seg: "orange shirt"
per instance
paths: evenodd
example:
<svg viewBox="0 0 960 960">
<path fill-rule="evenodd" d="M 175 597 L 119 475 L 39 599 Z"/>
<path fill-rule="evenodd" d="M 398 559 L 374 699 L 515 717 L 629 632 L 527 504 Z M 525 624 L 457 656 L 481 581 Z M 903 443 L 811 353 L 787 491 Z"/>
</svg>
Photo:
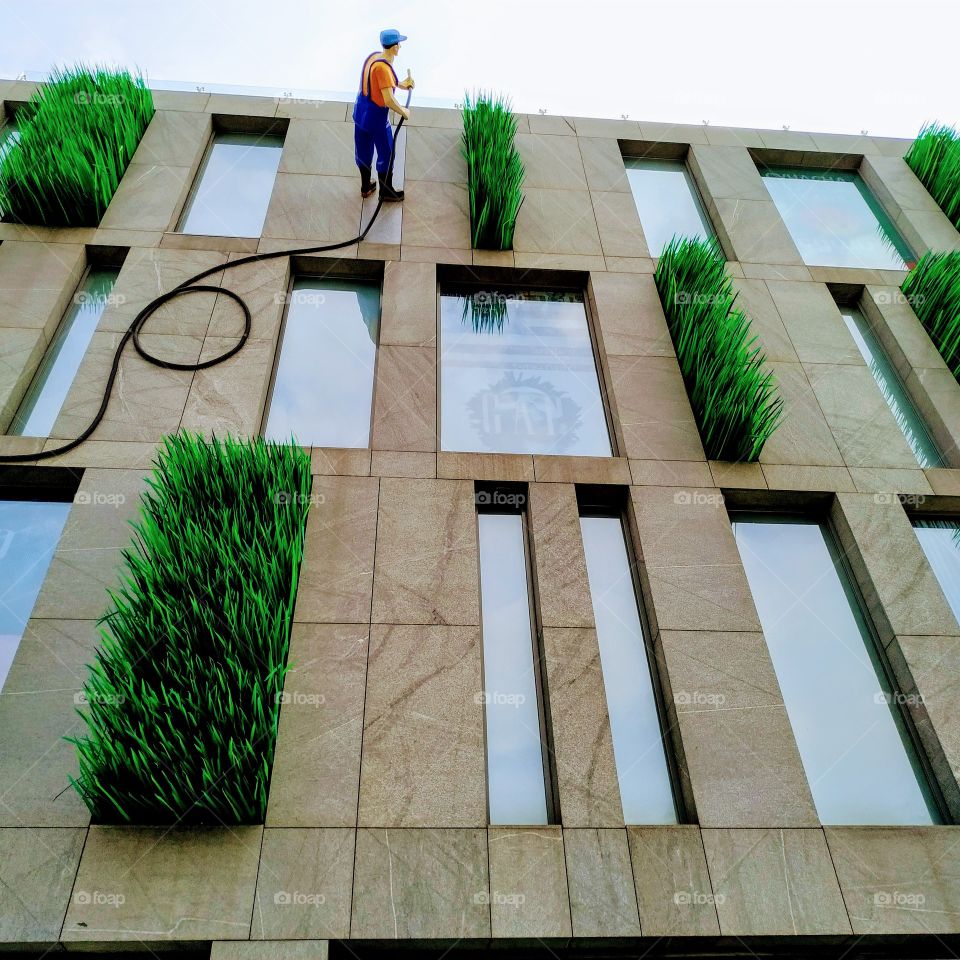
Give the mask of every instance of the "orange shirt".
<svg viewBox="0 0 960 960">
<path fill-rule="evenodd" d="M 382 91 L 385 87 L 392 89 L 396 87 L 395 76 L 389 64 L 384 61 L 375 62 L 370 66 L 371 60 L 377 57 L 382 57 L 382 54 L 376 52 L 368 56 L 364 64 L 362 75 L 361 93 L 367 89 L 367 78 L 369 70 L 370 81 L 369 85 L 370 97 L 377 106 L 385 107 L 386 103 Z"/>
</svg>

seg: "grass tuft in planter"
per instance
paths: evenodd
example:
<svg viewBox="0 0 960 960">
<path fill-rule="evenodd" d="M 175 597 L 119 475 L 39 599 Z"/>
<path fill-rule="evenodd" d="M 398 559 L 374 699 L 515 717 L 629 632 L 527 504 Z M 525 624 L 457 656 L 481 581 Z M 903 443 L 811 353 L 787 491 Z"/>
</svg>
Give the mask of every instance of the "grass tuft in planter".
<svg viewBox="0 0 960 960">
<path fill-rule="evenodd" d="M 902 291 L 909 301 L 915 313 L 954 377 L 960 382 L 960 251 L 938 252 L 930 251 L 923 255 L 902 284 Z"/>
<path fill-rule="evenodd" d="M 924 127 L 905 155 L 904 159 L 927 190 L 956 228 L 960 229 L 960 136 L 955 128 L 943 124 L 931 123 Z"/>
<path fill-rule="evenodd" d="M 463 121 L 462 152 L 467 164 L 472 246 L 479 249 L 506 250 L 512 249 L 517 216 L 523 199 L 522 187 L 524 166 L 514 141 L 518 123 L 507 98 L 481 92 L 473 97 L 466 95 L 462 113 Z"/>
<path fill-rule="evenodd" d="M 705 452 L 710 459 L 733 461 L 755 461 L 782 419 L 783 405 L 772 373 L 766 370 L 766 358 L 755 344 L 749 320 L 737 306 L 721 250 L 714 240 L 674 237 L 660 256 L 654 277 Z"/>
<path fill-rule="evenodd" d="M 110 592 L 113 607 L 100 621 L 100 644 L 85 687 L 87 736 L 75 740 L 81 776 L 72 782 L 98 823 L 262 824 L 264 818 L 311 483 L 309 457 L 299 446 L 229 439 L 206 444 L 199 436 L 182 433 L 165 439 L 148 483 L 132 546 L 123 551 L 126 570 L 120 590 Z"/>
<path fill-rule="evenodd" d="M 19 139 L 0 161 L 0 208 L 9 220 L 26 224 L 52 226 L 98 226 L 154 112 L 153 98 L 142 77 L 125 72 L 81 65 L 54 71 L 45 87 L 17 112 Z"/>
</svg>

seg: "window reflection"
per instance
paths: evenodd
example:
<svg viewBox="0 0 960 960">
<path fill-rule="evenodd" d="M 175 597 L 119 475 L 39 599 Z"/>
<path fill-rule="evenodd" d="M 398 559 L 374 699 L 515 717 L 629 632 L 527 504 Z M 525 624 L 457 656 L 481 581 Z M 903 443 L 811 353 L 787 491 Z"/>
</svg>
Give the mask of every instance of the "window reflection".
<svg viewBox="0 0 960 960">
<path fill-rule="evenodd" d="M 685 163 L 678 160 L 655 160 L 624 158 L 628 179 L 651 256 L 657 257 L 675 235 L 711 239 L 714 233 L 694 182 Z"/>
<path fill-rule="evenodd" d="M 441 293 L 441 449 L 452 451 L 610 456 L 611 446 L 582 294 L 538 291 L 476 291 L 448 288 Z"/>
<path fill-rule="evenodd" d="M 70 508 L 70 503 L 0 499 L 0 687 L 5 680 L 39 592 Z"/>
<path fill-rule="evenodd" d="M 292 435 L 299 444 L 338 447 L 368 447 L 380 310 L 380 285 L 364 281 L 300 278 L 294 282 L 289 300 L 264 436 L 288 443 Z"/>
<path fill-rule="evenodd" d="M 677 815 L 645 639 L 641 623 L 622 522 L 619 516 L 582 516 L 580 520 L 600 652 L 603 677 L 625 822 L 629 824 L 677 823 Z"/>
<path fill-rule="evenodd" d="M 10 434 L 40 437 L 48 436 L 51 432 L 101 317 L 110 301 L 118 273 L 117 268 L 91 268 L 75 294 L 71 304 L 46 351 L 36 374 L 9 428 Z"/>
<path fill-rule="evenodd" d="M 284 138 L 278 135 L 235 133 L 216 133 L 179 229 L 184 233 L 217 236 L 260 237 L 280 160 Z"/>
<path fill-rule="evenodd" d="M 956 618 L 960 621 L 960 521 L 944 519 L 915 519 L 914 524 L 915 531 L 929 563 Z"/>
<path fill-rule="evenodd" d="M 478 513 L 488 786 L 490 823 L 497 824 L 544 824 L 548 822 L 545 764 L 525 539 L 524 518 L 521 513 Z"/>
<path fill-rule="evenodd" d="M 735 514 L 734 532 L 820 820 L 826 824 L 927 824 L 940 822 L 940 814 L 877 651 L 877 647 L 829 531 L 819 524 L 797 518 Z"/>
<path fill-rule="evenodd" d="M 856 343 L 888 406 L 917 460 L 920 467 L 924 468 L 944 466 L 942 457 L 925 424 L 905 388 L 895 368 L 859 307 L 848 305 L 839 307 L 848 329 Z"/>
<path fill-rule="evenodd" d="M 892 222 L 855 171 L 844 170 L 832 171 L 764 168 L 762 175 L 767 188 L 805 262 L 812 265 L 903 270 L 912 267 L 915 261 L 912 253 Z"/>
</svg>

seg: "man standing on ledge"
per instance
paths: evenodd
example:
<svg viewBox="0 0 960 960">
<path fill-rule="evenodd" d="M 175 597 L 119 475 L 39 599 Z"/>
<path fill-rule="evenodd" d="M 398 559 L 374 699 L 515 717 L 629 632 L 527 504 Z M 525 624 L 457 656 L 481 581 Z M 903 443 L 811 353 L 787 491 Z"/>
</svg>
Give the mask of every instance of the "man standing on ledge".
<svg viewBox="0 0 960 960">
<path fill-rule="evenodd" d="M 364 198 L 373 195 L 376 189 L 371 176 L 374 147 L 377 153 L 377 170 L 382 201 L 403 201 L 403 190 L 396 190 L 392 184 L 392 171 L 389 167 L 394 145 L 393 132 L 389 120 L 389 109 L 393 110 L 408 121 L 410 112 L 397 102 L 393 92 L 395 88 L 413 89 L 414 82 L 408 69 L 406 80 L 399 81 L 392 65 L 400 50 L 400 42 L 408 39 L 393 28 L 381 31 L 380 41 L 384 51 L 371 53 L 364 62 L 360 86 L 353 113 L 355 125 L 355 159 L 362 178 L 361 193 Z"/>
</svg>

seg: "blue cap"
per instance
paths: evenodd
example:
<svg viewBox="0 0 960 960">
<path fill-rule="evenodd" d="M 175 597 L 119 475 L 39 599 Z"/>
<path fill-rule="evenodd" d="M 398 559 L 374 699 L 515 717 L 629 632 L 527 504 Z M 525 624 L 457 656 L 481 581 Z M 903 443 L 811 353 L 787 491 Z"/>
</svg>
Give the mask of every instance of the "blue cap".
<svg viewBox="0 0 960 960">
<path fill-rule="evenodd" d="M 397 29 L 390 28 L 381 31 L 380 36 L 381 45 L 386 48 L 394 45 L 409 38 L 400 33 Z"/>
</svg>

